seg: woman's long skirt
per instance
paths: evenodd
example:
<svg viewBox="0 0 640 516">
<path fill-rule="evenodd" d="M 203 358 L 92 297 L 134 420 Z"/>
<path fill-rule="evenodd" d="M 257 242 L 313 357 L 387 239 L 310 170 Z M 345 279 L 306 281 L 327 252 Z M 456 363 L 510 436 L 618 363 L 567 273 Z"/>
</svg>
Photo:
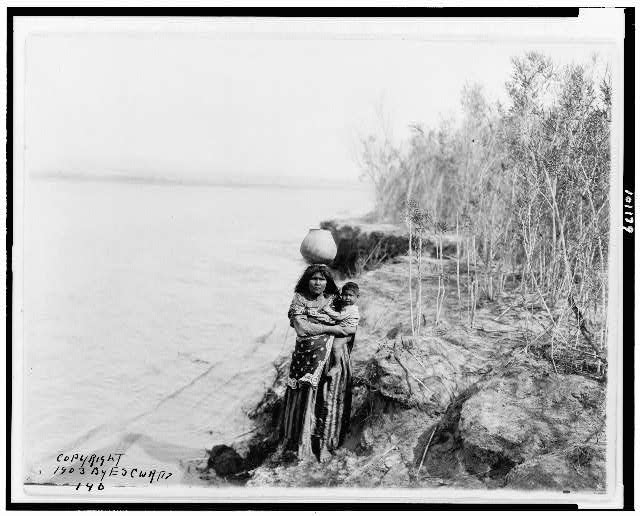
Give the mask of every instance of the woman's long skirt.
<svg viewBox="0 0 640 516">
<path fill-rule="evenodd" d="M 353 337 L 344 339 L 347 345 L 341 346 L 342 351 L 335 362 L 332 354 L 331 359 L 327 360 L 317 388 L 307 384 L 298 383 L 297 388 L 288 387 L 285 396 L 285 407 L 282 425 L 282 434 L 286 449 L 297 451 L 298 458 L 302 459 L 315 455 L 317 458 L 323 449 L 331 451 L 342 445 L 347 432 L 350 417 L 352 380 L 350 359 Z M 334 345 L 339 344 L 339 339 L 335 339 Z"/>
</svg>

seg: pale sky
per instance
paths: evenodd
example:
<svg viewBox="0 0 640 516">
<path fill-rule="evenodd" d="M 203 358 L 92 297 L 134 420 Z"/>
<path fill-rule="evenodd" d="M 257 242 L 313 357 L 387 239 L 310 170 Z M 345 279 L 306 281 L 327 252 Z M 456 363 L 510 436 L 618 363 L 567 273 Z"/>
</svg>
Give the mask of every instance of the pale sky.
<svg viewBox="0 0 640 516">
<path fill-rule="evenodd" d="M 204 33 L 76 33 L 33 35 L 27 40 L 25 106 L 26 170 L 33 174 L 126 174 L 218 180 L 234 177 L 300 176 L 355 181 L 360 173 L 353 156 L 358 137 L 377 129 L 376 106 L 382 105 L 393 123 L 394 135 L 400 139 L 409 123 L 436 125 L 441 117 L 457 112 L 462 86 L 475 82 L 482 83 L 489 98 L 506 100 L 504 84 L 510 73 L 510 58 L 530 50 L 543 51 L 560 62 L 587 62 L 595 51 L 607 61 L 612 50 L 603 43 L 551 44 L 487 41 L 420 41 L 409 39 L 350 39 L 314 38 L 218 36 Z"/>
</svg>

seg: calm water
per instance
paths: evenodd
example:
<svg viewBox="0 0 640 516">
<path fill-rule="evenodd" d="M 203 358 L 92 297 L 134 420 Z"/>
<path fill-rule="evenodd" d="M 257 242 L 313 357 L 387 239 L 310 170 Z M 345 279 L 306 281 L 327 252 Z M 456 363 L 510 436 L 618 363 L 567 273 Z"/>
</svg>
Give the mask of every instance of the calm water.
<svg viewBox="0 0 640 516">
<path fill-rule="evenodd" d="M 58 452 L 126 451 L 127 457 L 140 463 L 176 465 L 181 460 L 201 456 L 203 449 L 228 440 L 252 428 L 245 415 L 271 377 L 273 358 L 294 346 L 286 315 L 295 282 L 305 265 L 297 250 L 308 229 L 326 218 L 364 214 L 372 206 L 366 190 L 293 189 L 274 187 L 206 187 L 63 181 L 32 181 L 28 186 L 25 213 L 25 335 L 24 448 L 26 472 L 32 480 L 45 479 Z"/>
</svg>

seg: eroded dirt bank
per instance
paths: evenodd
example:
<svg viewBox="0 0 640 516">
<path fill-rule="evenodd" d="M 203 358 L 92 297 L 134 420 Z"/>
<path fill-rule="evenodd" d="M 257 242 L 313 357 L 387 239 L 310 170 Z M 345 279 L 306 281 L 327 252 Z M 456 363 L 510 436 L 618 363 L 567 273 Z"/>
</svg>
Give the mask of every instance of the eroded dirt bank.
<svg viewBox="0 0 640 516">
<path fill-rule="evenodd" d="M 544 315 L 524 317 L 524 311 L 514 306 L 515 294 L 505 295 L 495 301 L 480 300 L 473 328 L 469 324 L 464 293 L 460 303 L 452 287 L 446 296 L 440 323 L 434 326 L 437 283 L 435 262 L 426 263 L 429 273 L 423 282 L 424 327 L 419 336 L 412 338 L 407 290 L 408 265 L 404 249 L 376 269 L 362 273 L 357 279 L 361 289 L 360 309 L 362 316 L 352 357 L 355 384 L 351 428 L 347 441 L 328 463 L 285 461 L 276 453 L 278 428 L 289 355 L 278 358 L 271 386 L 250 414 L 256 425 L 256 433 L 215 452 L 201 476 L 214 483 L 235 482 L 258 486 L 449 486 L 475 488 L 547 489 L 556 491 L 601 490 L 605 489 L 605 380 L 587 373 L 569 374 L 554 367 L 545 354 L 548 344 L 543 337 L 532 343 Z"/>
</svg>

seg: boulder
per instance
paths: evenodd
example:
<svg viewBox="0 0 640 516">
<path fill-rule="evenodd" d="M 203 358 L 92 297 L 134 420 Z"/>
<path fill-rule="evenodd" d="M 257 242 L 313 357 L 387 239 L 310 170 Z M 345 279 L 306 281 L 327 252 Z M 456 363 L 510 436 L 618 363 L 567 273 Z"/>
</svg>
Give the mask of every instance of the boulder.
<svg viewBox="0 0 640 516">
<path fill-rule="evenodd" d="M 458 344 L 454 338 L 431 333 L 415 339 L 400 335 L 394 341 L 382 345 L 369 361 L 363 375 L 366 382 L 374 386 L 381 395 L 407 406 L 416 407 L 430 414 L 434 412 L 444 411 L 460 392 L 475 382 L 484 370 L 489 360 L 488 356 L 479 356 L 478 350 L 472 351 Z"/>
<path fill-rule="evenodd" d="M 599 428 L 598 422 L 604 422 L 604 387 L 595 381 L 576 375 L 564 375 L 560 377 L 543 370 L 533 371 L 529 368 L 516 366 L 505 375 L 491 380 L 478 392 L 464 403 L 461 410 L 459 425 L 460 436 L 464 444 L 467 465 L 471 468 L 478 467 L 478 463 L 508 461 L 519 464 L 536 457 L 596 438 Z"/>
<path fill-rule="evenodd" d="M 214 470 L 216 474 L 222 477 L 229 477 L 243 471 L 244 467 L 244 460 L 234 449 L 226 445 L 215 445 L 210 452 L 207 467 Z"/>
<path fill-rule="evenodd" d="M 573 448 L 568 452 L 552 453 L 533 458 L 515 467 L 507 474 L 506 481 L 507 487 L 515 489 L 538 489 L 560 491 L 601 491 L 605 490 L 606 466 L 604 454 L 595 448 L 586 446 Z"/>
</svg>

